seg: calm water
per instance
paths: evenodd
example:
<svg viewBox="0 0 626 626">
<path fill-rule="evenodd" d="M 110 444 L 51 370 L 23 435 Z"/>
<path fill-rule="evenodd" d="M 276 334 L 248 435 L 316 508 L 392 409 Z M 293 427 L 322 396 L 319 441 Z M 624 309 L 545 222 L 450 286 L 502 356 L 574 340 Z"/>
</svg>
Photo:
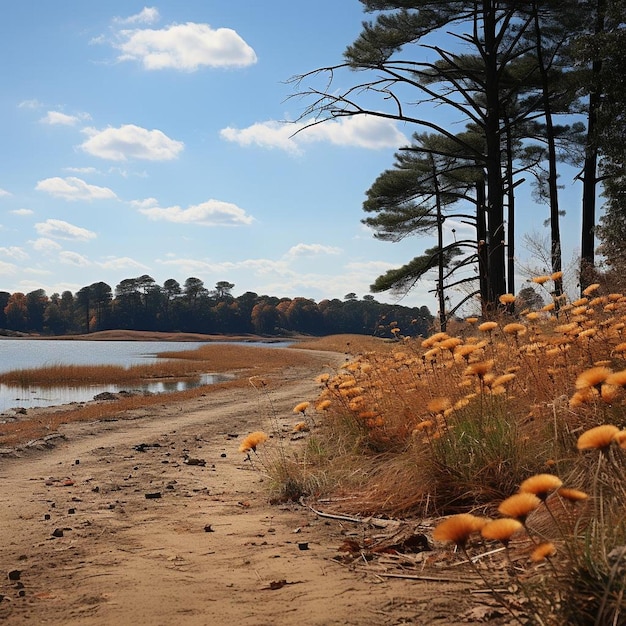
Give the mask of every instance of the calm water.
<svg viewBox="0 0 626 626">
<path fill-rule="evenodd" d="M 61 364 L 92 365 L 104 365 L 109 364 L 126 366 L 157 361 L 156 354 L 161 352 L 185 350 L 192 350 L 206 344 L 199 342 L 100 341 L 28 340 L 0 339 L 0 372 Z M 113 385 L 96 385 L 92 386 L 40 388 L 35 386 L 17 387 L 0 384 L 0 412 L 17 407 L 32 408 L 92 400 L 95 394 L 107 391 L 114 393 L 123 390 L 137 390 L 161 393 L 183 390 L 216 382 L 217 376 L 209 373 L 197 378 L 183 381 L 153 382 L 130 387 Z M 279 347 L 289 345 L 289 341 L 270 344 L 248 343 L 244 345 L 258 345 Z"/>
</svg>

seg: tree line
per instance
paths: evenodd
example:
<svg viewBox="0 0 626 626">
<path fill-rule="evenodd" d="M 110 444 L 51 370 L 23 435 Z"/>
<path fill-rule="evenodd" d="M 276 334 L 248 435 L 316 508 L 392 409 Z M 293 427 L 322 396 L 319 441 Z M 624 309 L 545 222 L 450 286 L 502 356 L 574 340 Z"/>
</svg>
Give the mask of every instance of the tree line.
<svg viewBox="0 0 626 626">
<path fill-rule="evenodd" d="M 213 289 L 208 289 L 200 278 L 188 277 L 182 286 L 177 280 L 169 279 L 160 285 L 149 275 L 124 279 L 113 290 L 106 282 L 96 282 L 73 293 L 69 291 L 48 296 L 43 288 L 28 293 L 0 291 L 0 330 L 1 334 L 30 333 L 57 335 L 80 334 L 113 329 L 214 334 L 238 334 L 281 335 L 298 334 L 321 335 L 341 333 L 369 334 L 392 338 L 399 328 L 404 335 L 427 335 L 432 327 L 433 317 L 427 307 L 409 307 L 380 303 L 368 294 L 360 301 L 353 292 L 342 299 L 323 300 L 318 303 L 308 298 L 281 298 L 247 292 L 235 298 L 232 293 L 235 284 L 220 280 Z"/>
<path fill-rule="evenodd" d="M 579 283 L 582 290 L 596 279 L 596 235 L 601 234 L 607 263 L 623 266 L 626 255 L 626 90 L 623 78 L 626 67 L 625 0 L 438 1 L 426 0 L 360 0 L 365 12 L 376 16 L 363 24 L 361 34 L 344 52 L 343 62 L 292 78 L 298 95 L 310 100 L 300 119 L 315 119 L 312 124 L 364 115 L 396 121 L 417 129 L 410 142 L 396 154 L 394 166 L 381 174 L 367 192 L 364 210 L 370 215 L 363 220 L 380 240 L 397 241 L 411 235 L 435 235 L 436 245 L 376 279 L 371 290 L 405 292 L 434 270 L 441 328 L 450 314 L 445 291 L 460 287 L 467 299 L 479 296 L 485 316 L 497 309 L 500 295 L 515 292 L 516 221 L 521 210 L 516 203 L 521 183 L 533 184 L 535 201 L 547 207 L 540 220 L 549 226 L 549 271 L 554 277 L 556 298 L 563 293 L 560 220 L 564 211 L 559 196 L 563 163 L 576 168 L 581 191 Z M 457 238 L 451 221 L 471 226 L 472 236 Z M 605 217 L 598 225 L 596 201 L 603 193 Z M 432 117 L 433 111 L 446 112 L 450 123 L 437 123 Z"/>
</svg>

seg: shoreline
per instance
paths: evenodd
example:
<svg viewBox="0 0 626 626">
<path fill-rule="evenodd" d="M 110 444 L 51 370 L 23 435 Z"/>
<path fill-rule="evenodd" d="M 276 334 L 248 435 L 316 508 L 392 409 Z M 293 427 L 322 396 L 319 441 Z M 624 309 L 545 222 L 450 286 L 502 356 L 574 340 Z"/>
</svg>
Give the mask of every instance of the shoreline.
<svg viewBox="0 0 626 626">
<path fill-rule="evenodd" d="M 98 331 L 93 333 L 74 335 L 29 335 L 25 334 L 13 335 L 0 334 L 0 341 L 7 339 L 26 340 L 82 341 L 143 341 L 166 342 L 170 341 L 187 342 L 239 342 L 262 343 L 279 343 L 287 341 L 300 341 L 305 339 L 301 336 L 266 336 L 249 334 L 241 335 L 212 334 L 177 332 L 143 331 L 125 330 L 112 330 L 108 331 Z"/>
</svg>

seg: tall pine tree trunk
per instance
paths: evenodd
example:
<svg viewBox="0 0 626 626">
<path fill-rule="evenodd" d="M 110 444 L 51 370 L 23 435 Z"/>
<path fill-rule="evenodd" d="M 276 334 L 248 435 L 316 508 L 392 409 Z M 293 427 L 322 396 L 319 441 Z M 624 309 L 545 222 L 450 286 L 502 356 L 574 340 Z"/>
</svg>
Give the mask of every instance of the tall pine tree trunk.
<svg viewBox="0 0 626 626">
<path fill-rule="evenodd" d="M 592 61 L 591 72 L 591 87 L 589 97 L 589 103 L 587 137 L 582 178 L 583 183 L 581 242 L 580 281 L 581 293 L 593 281 L 592 276 L 595 263 L 595 239 L 597 168 L 597 157 L 598 153 L 596 132 L 597 128 L 597 116 L 601 101 L 601 92 L 600 77 L 602 69 L 602 60 L 597 58 Z M 597 35 L 603 32 L 605 28 L 606 0 L 598 0 L 596 10 L 596 17 L 595 34 Z"/>
</svg>

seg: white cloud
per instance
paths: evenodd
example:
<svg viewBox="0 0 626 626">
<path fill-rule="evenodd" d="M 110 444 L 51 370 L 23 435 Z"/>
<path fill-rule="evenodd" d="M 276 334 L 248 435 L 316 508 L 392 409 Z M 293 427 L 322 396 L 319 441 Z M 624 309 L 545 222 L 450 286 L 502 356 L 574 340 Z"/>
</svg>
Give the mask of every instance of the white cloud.
<svg viewBox="0 0 626 626">
<path fill-rule="evenodd" d="M 129 257 L 121 257 L 117 258 L 113 258 L 106 261 L 98 264 L 101 267 L 108 270 L 116 270 L 135 269 L 148 270 L 149 268 L 143 264 Z"/>
<path fill-rule="evenodd" d="M 90 137 L 80 147 L 88 153 L 99 158 L 117 161 L 125 161 L 130 158 L 160 161 L 175 159 L 184 147 L 184 143 L 172 139 L 159 130 L 150 130 L 129 124 L 114 128 L 110 127 L 104 130 L 99 130 L 92 128 L 87 128 L 82 131 Z"/>
<path fill-rule="evenodd" d="M 144 7 L 141 12 L 125 18 L 117 17 L 113 19 L 114 23 L 130 25 L 128 24 L 155 24 L 160 18 L 159 10 L 155 7 Z"/>
<path fill-rule="evenodd" d="M 291 123 L 283 123 L 275 121 L 266 121 L 268 122 L 256 123 L 244 129 L 238 129 L 230 127 L 225 128 L 220 131 L 220 136 L 224 139 L 238 144 L 244 147 L 248 147 L 254 145 L 265 148 L 276 148 L 293 153 L 299 153 L 301 150 L 298 141 L 292 135 L 302 126 Z"/>
<path fill-rule="evenodd" d="M 311 256 L 323 254 L 330 255 L 336 255 L 342 252 L 341 248 L 319 244 L 308 244 L 300 243 L 290 248 L 285 256 L 292 257 Z"/>
<path fill-rule="evenodd" d="M 45 253 L 50 253 L 55 252 L 63 248 L 59 243 L 58 243 L 48 238 L 42 237 L 30 242 L 34 250 L 38 252 Z"/>
<path fill-rule="evenodd" d="M 302 123 L 284 123 L 273 121 L 258 123 L 243 129 L 228 127 L 221 130 L 219 135 L 225 140 L 237 143 L 244 147 L 255 145 L 265 148 L 277 148 L 293 153 L 300 153 L 304 144 L 315 143 L 329 143 L 340 146 L 357 147 L 374 150 L 379 149 L 398 148 L 409 143 L 407 137 L 399 131 L 394 121 L 370 115 L 360 115 L 356 116 L 330 120 L 308 127 Z"/>
<path fill-rule="evenodd" d="M 117 198 L 116 194 L 109 188 L 91 185 L 79 178 L 73 177 L 59 178 L 61 177 L 54 177 L 39 181 L 36 186 L 36 190 L 45 192 L 53 196 L 72 201 L 79 200 L 90 200 L 113 199 Z"/>
<path fill-rule="evenodd" d="M 36 99 L 32 99 L 28 100 L 24 100 L 18 104 L 18 108 L 32 109 L 36 109 L 42 107 L 43 105 Z"/>
<path fill-rule="evenodd" d="M 44 237 L 49 237 L 68 240 L 74 240 L 87 241 L 96 238 L 96 233 L 80 227 L 76 226 L 64 221 L 55 219 L 49 219 L 45 221 L 35 224 L 35 228 L 38 234 Z"/>
<path fill-rule="evenodd" d="M 17 266 L 11 263 L 8 263 L 0 261 L 0 275 L 2 276 L 11 275 L 15 273 L 17 269 Z"/>
<path fill-rule="evenodd" d="M 8 247 L 0 247 L 0 255 L 11 258 L 16 261 L 22 261 L 28 259 L 29 255 L 21 248 L 16 246 L 12 246 Z"/>
<path fill-rule="evenodd" d="M 192 223 L 207 226 L 230 226 L 249 225 L 255 220 L 242 209 L 234 204 L 212 199 L 206 201 L 197 205 L 193 205 L 186 209 L 176 206 L 162 208 L 154 205 L 153 199 L 138 202 L 144 205 L 138 210 L 152 220 L 162 220 L 187 224 Z"/>
<path fill-rule="evenodd" d="M 84 256 L 78 253 L 70 251 L 63 251 L 59 253 L 59 260 L 64 264 L 73 265 L 83 267 L 91 265 L 91 262 Z"/>
<path fill-rule="evenodd" d="M 35 212 L 33 210 L 24 208 L 20 208 L 22 209 L 17 209 L 10 211 L 10 213 L 21 216 L 26 216 L 31 215 Z"/>
<path fill-rule="evenodd" d="M 5 197 L 13 195 L 9 192 L 1 188 L 0 189 L 0 197 Z"/>
<path fill-rule="evenodd" d="M 240 67 L 254 64 L 257 60 L 255 52 L 234 30 L 226 28 L 213 29 L 207 24 L 188 22 L 184 24 L 174 24 L 162 29 L 143 29 L 123 30 L 118 33 L 118 41 L 114 45 L 121 53 L 118 59 L 122 61 L 134 60 L 140 61 L 145 69 L 154 70 L 169 68 L 187 71 L 196 71 L 200 66 L 219 67 Z"/>
<path fill-rule="evenodd" d="M 57 111 L 48 111 L 47 113 L 39 122 L 50 125 L 56 125 L 73 126 L 86 119 L 90 119 L 89 114 L 75 115 L 70 115 Z"/>
<path fill-rule="evenodd" d="M 69 172 L 83 174 L 92 174 L 97 173 L 97 169 L 94 167 L 65 167 L 64 170 Z"/>
</svg>

